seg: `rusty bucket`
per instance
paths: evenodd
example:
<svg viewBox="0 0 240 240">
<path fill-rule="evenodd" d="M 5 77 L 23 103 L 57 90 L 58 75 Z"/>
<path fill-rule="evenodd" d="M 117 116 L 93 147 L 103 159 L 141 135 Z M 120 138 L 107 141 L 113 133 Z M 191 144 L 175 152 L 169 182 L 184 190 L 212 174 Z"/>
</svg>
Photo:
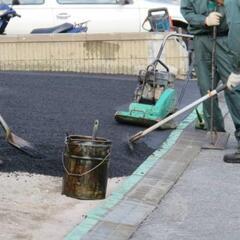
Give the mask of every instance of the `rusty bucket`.
<svg viewBox="0 0 240 240">
<path fill-rule="evenodd" d="M 106 195 L 107 184 L 108 176 L 108 170 L 110 158 L 111 143 L 108 139 L 97 137 L 92 139 L 92 136 L 72 135 L 68 135 L 65 139 L 65 147 L 62 159 L 64 171 L 63 186 L 62 193 L 67 196 L 79 199 L 89 200 L 100 199 L 104 199 Z"/>
</svg>

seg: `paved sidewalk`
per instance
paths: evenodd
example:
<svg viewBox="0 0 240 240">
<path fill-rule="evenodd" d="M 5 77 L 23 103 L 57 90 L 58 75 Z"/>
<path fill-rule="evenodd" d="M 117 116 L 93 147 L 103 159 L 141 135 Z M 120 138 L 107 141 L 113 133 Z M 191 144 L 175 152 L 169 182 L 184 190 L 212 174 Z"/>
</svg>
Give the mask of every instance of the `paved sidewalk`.
<svg viewBox="0 0 240 240">
<path fill-rule="evenodd" d="M 219 150 L 202 150 L 197 157 L 193 160 L 188 168 L 176 184 L 170 191 L 151 215 L 147 218 L 130 238 L 132 240 L 174 240 L 178 239 L 185 240 L 239 240 L 240 236 L 240 207 L 239 203 L 240 195 L 240 164 L 227 164 L 222 161 L 224 154 L 234 151 L 236 142 L 232 133 L 228 143 L 227 149 L 223 151 Z M 230 124 L 229 114 L 227 116 L 227 127 L 233 134 L 233 128 Z"/>
<path fill-rule="evenodd" d="M 239 184 L 240 180 L 240 165 L 227 164 L 222 161 L 223 156 L 225 153 L 234 151 L 236 143 L 233 135 L 234 129 L 229 114 L 225 115 L 226 128 L 231 134 L 226 150 L 202 150 L 201 147 L 206 138 L 206 131 L 197 130 L 191 125 L 185 128 L 177 130 L 176 135 L 180 134 L 176 142 L 170 139 L 155 155 L 158 157 L 158 162 L 150 158 L 145 161 L 145 165 L 149 165 L 149 170 L 143 167 L 138 169 L 131 177 L 129 182 L 124 186 L 125 190 L 120 190 L 114 198 L 116 202 L 111 201 L 95 211 L 89 214 L 86 220 L 86 224 L 77 226 L 66 238 L 66 240 L 82 239 L 87 240 L 125 240 L 129 239 L 134 240 L 169 240 L 182 239 L 186 240 L 199 239 L 203 240 L 239 239 L 240 233 L 240 205 L 238 204 L 240 196 L 240 188 Z M 165 146 L 167 150 L 164 152 Z"/>
</svg>

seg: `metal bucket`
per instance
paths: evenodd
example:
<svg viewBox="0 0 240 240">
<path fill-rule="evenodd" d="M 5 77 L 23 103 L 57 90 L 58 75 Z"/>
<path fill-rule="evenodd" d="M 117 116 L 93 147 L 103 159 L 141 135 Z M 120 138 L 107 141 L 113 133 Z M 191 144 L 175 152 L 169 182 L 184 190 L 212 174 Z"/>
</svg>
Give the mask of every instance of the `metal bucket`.
<svg viewBox="0 0 240 240">
<path fill-rule="evenodd" d="M 108 171 L 110 156 L 111 145 L 111 141 L 103 138 L 97 137 L 94 139 L 90 136 L 70 135 L 65 138 L 65 148 L 62 159 L 64 171 L 65 171 L 63 179 L 63 186 L 62 193 L 68 196 L 75 198 L 88 200 L 101 199 L 105 198 L 106 194 L 108 175 Z"/>
</svg>

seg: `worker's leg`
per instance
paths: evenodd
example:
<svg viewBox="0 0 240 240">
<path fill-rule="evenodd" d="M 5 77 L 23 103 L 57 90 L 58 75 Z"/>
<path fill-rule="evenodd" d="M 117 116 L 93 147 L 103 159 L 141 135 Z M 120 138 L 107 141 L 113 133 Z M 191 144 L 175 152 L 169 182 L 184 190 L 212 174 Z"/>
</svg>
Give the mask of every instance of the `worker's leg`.
<svg viewBox="0 0 240 240">
<path fill-rule="evenodd" d="M 217 42 L 217 49 L 216 53 L 217 57 L 217 69 L 223 83 L 227 82 L 228 77 L 232 71 L 233 60 L 233 56 L 231 52 L 228 50 L 227 43 L 227 38 L 219 38 Z M 240 87 L 238 87 L 233 91 L 225 90 L 224 92 L 227 105 L 235 127 L 236 131 L 236 136 L 240 135 Z"/>
<path fill-rule="evenodd" d="M 212 41 L 211 37 L 205 36 L 195 36 L 194 39 L 195 62 L 195 69 L 198 81 L 200 92 L 202 96 L 206 94 L 212 87 L 211 71 L 212 55 L 211 47 L 212 45 Z M 217 96 L 213 98 L 213 129 L 217 131 L 225 131 L 223 117 L 220 109 L 218 104 L 218 100 Z M 208 100 L 203 103 L 203 115 L 206 125 L 207 130 L 210 130 L 211 126 L 211 102 L 212 101 Z M 216 88 L 218 82 L 217 78 L 213 87 Z"/>
<path fill-rule="evenodd" d="M 235 135 L 237 142 L 237 150 L 236 152 L 232 154 L 228 154 L 224 156 L 224 161 L 234 163 L 240 163 L 240 87 L 237 87 L 234 91 L 226 90 L 224 92 L 227 105 L 232 119 L 235 127 Z M 232 70 L 233 62 L 233 57 L 232 53 L 228 50 L 227 42 L 227 38 L 219 38 L 217 44 L 217 65 L 218 71 L 221 77 L 221 79 L 225 84 L 227 81 L 228 77 Z"/>
</svg>

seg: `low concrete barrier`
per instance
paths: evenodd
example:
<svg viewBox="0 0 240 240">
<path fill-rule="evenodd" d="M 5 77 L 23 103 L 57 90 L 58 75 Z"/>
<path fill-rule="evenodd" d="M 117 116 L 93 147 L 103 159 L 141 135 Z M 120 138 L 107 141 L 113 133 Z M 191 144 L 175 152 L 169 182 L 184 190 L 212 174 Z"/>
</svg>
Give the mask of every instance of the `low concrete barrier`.
<svg viewBox="0 0 240 240">
<path fill-rule="evenodd" d="M 96 34 L 81 33 L 81 34 L 30 35 L 6 35 L 0 37 L 0 51 L 1 55 L 0 62 L 0 70 L 13 70 L 36 71 L 67 71 L 89 73 L 124 74 L 136 75 L 140 69 L 145 69 L 147 65 L 151 63 L 156 56 L 164 36 L 164 33 L 130 33 Z M 188 62 L 187 51 L 183 44 L 181 44 L 174 38 L 167 40 L 166 46 L 161 59 L 170 67 L 171 71 L 175 72 L 179 76 L 185 74 L 187 70 Z"/>
</svg>

